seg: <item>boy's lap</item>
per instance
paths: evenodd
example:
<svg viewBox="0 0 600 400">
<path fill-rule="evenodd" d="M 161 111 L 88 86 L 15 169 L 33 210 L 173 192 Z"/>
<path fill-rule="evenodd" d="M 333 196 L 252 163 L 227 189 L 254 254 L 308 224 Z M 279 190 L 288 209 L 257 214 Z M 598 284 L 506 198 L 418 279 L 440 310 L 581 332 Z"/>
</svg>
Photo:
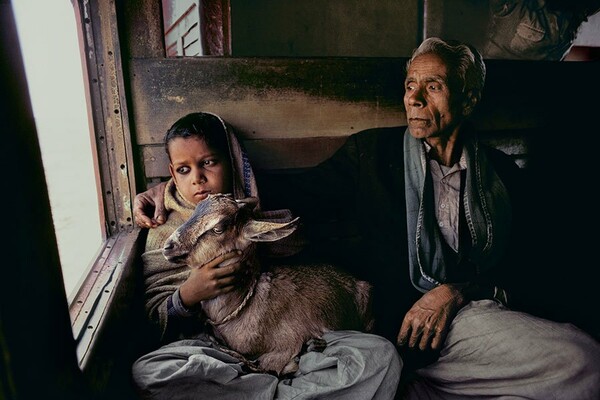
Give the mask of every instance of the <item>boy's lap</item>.
<svg viewBox="0 0 600 400">
<path fill-rule="evenodd" d="M 208 338 L 182 340 L 171 343 L 141 357 L 133 365 L 133 376 L 142 396 L 149 395 L 159 398 L 192 398 L 195 394 L 205 396 L 211 394 L 220 398 L 239 398 L 240 393 L 244 393 L 245 398 L 267 399 L 308 398 L 339 398 L 351 399 L 358 385 L 376 385 L 370 377 L 377 375 L 383 375 L 383 371 L 391 370 L 385 377 L 395 382 L 386 382 L 390 387 L 398 384 L 393 375 L 400 377 L 400 362 L 393 345 L 379 336 L 351 331 L 327 332 L 322 338 L 328 343 L 322 351 L 309 351 L 301 355 L 299 362 L 300 368 L 296 374 L 280 379 L 270 374 L 246 373 L 241 362 L 231 355 L 219 350 Z M 373 392 L 377 391 L 377 386 L 365 389 Z"/>
</svg>

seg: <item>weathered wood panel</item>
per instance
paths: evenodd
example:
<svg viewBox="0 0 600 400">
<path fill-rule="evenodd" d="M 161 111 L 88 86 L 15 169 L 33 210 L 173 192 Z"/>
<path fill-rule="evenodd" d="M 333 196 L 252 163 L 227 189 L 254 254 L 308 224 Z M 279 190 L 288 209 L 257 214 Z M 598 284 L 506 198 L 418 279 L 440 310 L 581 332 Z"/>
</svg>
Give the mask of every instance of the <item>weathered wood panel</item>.
<svg viewBox="0 0 600 400">
<path fill-rule="evenodd" d="M 302 168 L 314 165 L 334 152 L 349 134 L 372 127 L 405 125 L 406 118 L 402 103 L 405 58 L 325 58 L 301 59 L 209 58 L 188 59 L 134 59 L 131 63 L 131 102 L 136 136 L 147 179 L 168 176 L 167 161 L 162 145 L 164 133 L 172 123 L 185 114 L 196 111 L 211 111 L 221 116 L 233 126 L 245 145 L 256 169 Z M 562 77 L 590 75 L 594 64 L 489 60 L 487 81 L 482 100 L 472 117 L 476 127 L 485 131 L 488 142 L 512 155 L 521 166 L 526 166 L 529 137 L 561 116 L 557 111 L 568 97 L 563 96 L 576 89 L 566 89 Z"/>
<path fill-rule="evenodd" d="M 122 34 L 121 38 L 124 52 L 130 57 L 165 57 L 165 51 L 162 21 L 161 1 L 133 0 L 117 0 L 117 9 L 122 10 L 120 13 L 121 22 L 119 25 L 119 29 Z"/>
<path fill-rule="evenodd" d="M 254 168 L 258 170 L 275 170 L 295 168 L 306 168 L 316 165 L 330 156 L 345 142 L 346 136 L 338 137 L 301 138 L 246 140 L 242 141 Z M 492 132 L 484 137 L 484 142 L 497 148 L 512 156 L 520 166 L 525 167 L 527 162 L 528 146 L 528 139 L 533 132 L 528 130 L 522 130 L 514 132 Z M 169 176 L 168 163 L 168 158 L 162 145 L 148 145 L 142 147 L 142 156 L 145 169 L 146 178 L 164 178 Z"/>
<path fill-rule="evenodd" d="M 275 169 L 304 168 L 314 166 L 334 153 L 345 141 L 345 137 L 324 137 L 320 138 L 277 139 L 243 140 L 242 142 L 255 169 Z M 146 178 L 160 178 L 169 176 L 168 163 L 168 158 L 162 145 L 150 145 L 142 147 L 142 154 Z"/>
<path fill-rule="evenodd" d="M 164 133 L 172 123 L 185 114 L 196 111 L 209 111 L 217 113 L 234 126 L 243 138 L 263 138 L 345 136 L 354 131 L 377 126 L 391 126 L 405 123 L 405 116 L 402 106 L 403 59 L 321 59 L 299 60 L 277 59 L 233 59 L 204 57 L 179 59 L 140 59 L 131 61 L 132 104 L 138 145 L 161 143 Z"/>
<path fill-rule="evenodd" d="M 409 56 L 422 37 L 422 21 L 424 16 L 420 0 L 379 0 L 375 1 L 353 0 L 305 0 L 301 1 L 287 0 L 231 0 L 232 52 L 233 56 L 264 56 L 311 57 L 318 56 L 405 57 Z"/>
<path fill-rule="evenodd" d="M 401 125 L 406 122 L 402 102 L 405 58 L 397 58 L 255 59 L 207 58 L 135 59 L 131 61 L 131 87 L 133 118 L 135 123 L 137 143 L 141 145 L 161 143 L 164 133 L 171 124 L 186 113 L 203 110 L 217 113 L 234 126 L 242 137 L 247 139 L 345 136 L 353 132 L 372 127 Z M 573 71 L 569 63 L 540 63 L 492 60 L 488 63 L 488 76 L 483 98 L 473 117 L 475 123 L 480 129 L 493 130 L 539 127 L 548 121 L 548 111 L 556 100 L 555 94 L 564 83 L 556 78 L 569 76 Z"/>
</svg>

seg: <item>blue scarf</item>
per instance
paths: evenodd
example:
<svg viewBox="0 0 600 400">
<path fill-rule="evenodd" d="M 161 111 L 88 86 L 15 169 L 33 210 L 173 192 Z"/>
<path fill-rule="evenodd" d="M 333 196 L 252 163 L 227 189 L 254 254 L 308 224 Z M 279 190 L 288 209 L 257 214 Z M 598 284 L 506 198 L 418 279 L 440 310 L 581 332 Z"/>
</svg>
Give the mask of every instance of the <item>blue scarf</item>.
<svg viewBox="0 0 600 400">
<path fill-rule="evenodd" d="M 463 150 L 467 164 L 464 194 L 462 200 L 472 246 L 468 254 L 469 260 L 476 265 L 476 274 L 481 274 L 493 267 L 502 256 L 509 238 L 512 209 L 506 188 L 496 173 L 479 143 L 474 136 L 465 137 Z M 441 284 L 445 283 L 448 275 L 447 264 L 444 258 L 443 243 L 444 239 L 437 226 L 433 200 L 434 196 L 431 179 L 425 179 L 429 174 L 429 164 L 422 141 L 411 136 L 407 128 L 404 137 L 404 149 L 405 185 L 410 276 L 413 285 L 423 293 Z"/>
</svg>

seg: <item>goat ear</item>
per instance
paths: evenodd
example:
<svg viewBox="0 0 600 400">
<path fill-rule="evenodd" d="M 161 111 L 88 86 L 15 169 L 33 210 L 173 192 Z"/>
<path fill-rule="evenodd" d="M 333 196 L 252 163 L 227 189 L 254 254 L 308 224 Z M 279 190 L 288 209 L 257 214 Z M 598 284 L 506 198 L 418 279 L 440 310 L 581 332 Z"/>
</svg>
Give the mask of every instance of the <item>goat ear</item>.
<svg viewBox="0 0 600 400">
<path fill-rule="evenodd" d="M 250 219 L 244 226 L 242 230 L 242 236 L 247 239 L 254 242 L 273 242 L 285 238 L 294 232 L 297 228 L 299 218 L 295 218 L 294 220 L 284 223 L 261 221 Z"/>
</svg>

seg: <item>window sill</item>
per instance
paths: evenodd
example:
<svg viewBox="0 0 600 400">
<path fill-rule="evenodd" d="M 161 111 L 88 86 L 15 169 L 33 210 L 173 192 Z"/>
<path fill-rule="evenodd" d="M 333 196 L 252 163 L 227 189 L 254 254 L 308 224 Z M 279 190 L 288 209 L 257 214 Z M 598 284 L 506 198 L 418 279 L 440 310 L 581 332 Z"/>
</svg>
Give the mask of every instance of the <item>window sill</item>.
<svg viewBox="0 0 600 400">
<path fill-rule="evenodd" d="M 96 353 L 99 342 L 105 342 L 107 337 L 106 332 L 115 331 L 123 318 L 127 319 L 132 312 L 133 302 L 141 272 L 136 266 L 139 255 L 140 242 L 143 246 L 144 232 L 137 228 L 129 231 L 121 232 L 105 241 L 95 262 L 69 307 L 73 333 L 76 343 L 77 360 L 81 369 L 85 371 Z M 115 351 L 120 347 L 115 343 Z"/>
</svg>

